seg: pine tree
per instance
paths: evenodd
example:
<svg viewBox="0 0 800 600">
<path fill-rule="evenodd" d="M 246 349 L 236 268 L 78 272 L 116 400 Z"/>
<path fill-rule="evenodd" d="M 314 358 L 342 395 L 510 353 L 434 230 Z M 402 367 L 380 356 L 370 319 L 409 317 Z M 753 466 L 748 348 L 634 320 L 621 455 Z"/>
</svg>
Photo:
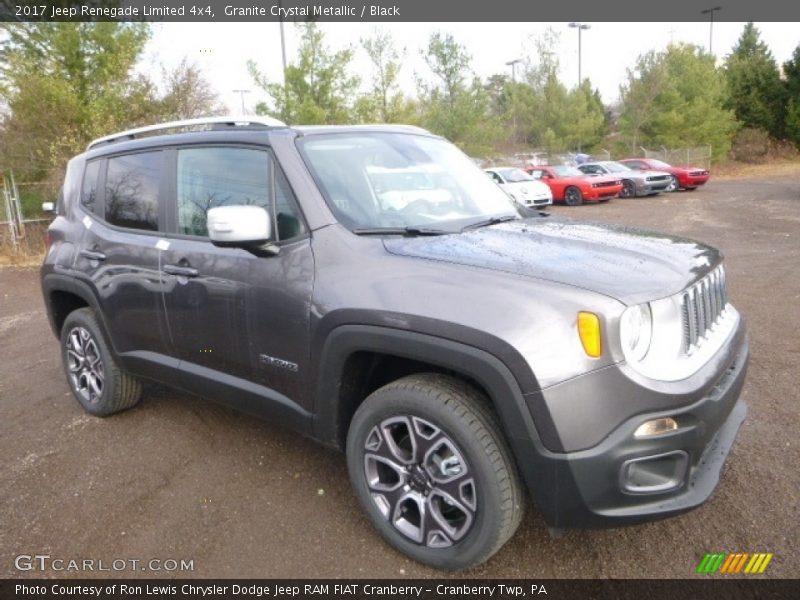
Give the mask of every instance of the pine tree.
<svg viewBox="0 0 800 600">
<path fill-rule="evenodd" d="M 726 57 L 725 70 L 729 96 L 727 106 L 734 110 L 737 119 L 742 126 L 762 129 L 775 138 L 782 138 L 784 131 L 784 119 L 786 103 L 785 90 L 781 80 L 778 66 L 769 48 L 760 38 L 760 32 L 752 22 L 746 24 L 742 33 L 731 54 Z"/>
</svg>

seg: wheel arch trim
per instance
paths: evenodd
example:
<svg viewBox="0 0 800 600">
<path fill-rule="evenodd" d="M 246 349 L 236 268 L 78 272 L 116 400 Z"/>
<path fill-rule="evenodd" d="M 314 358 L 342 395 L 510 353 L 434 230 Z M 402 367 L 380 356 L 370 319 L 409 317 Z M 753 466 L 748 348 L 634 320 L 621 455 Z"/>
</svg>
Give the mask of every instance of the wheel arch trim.
<svg viewBox="0 0 800 600">
<path fill-rule="evenodd" d="M 100 309 L 99 303 L 90 286 L 76 277 L 58 273 L 46 273 L 42 279 L 42 289 L 49 322 L 54 335 L 60 339 L 61 332 L 56 325 L 52 303 L 52 293 L 57 292 L 63 292 L 71 294 L 81 299 L 95 311 L 96 318 L 100 321 L 106 340 L 116 358 L 117 353 L 113 343 L 108 334 L 108 330 L 103 313 Z"/>
<path fill-rule="evenodd" d="M 338 397 L 340 390 L 340 377 L 348 358 L 358 351 L 374 352 L 423 362 L 453 371 L 477 382 L 488 393 L 502 425 L 504 434 L 527 487 L 542 510 L 553 504 L 553 492 L 560 486 L 552 480 L 559 475 L 554 471 L 550 453 L 543 444 L 536 424 L 513 373 L 500 359 L 486 351 L 460 342 L 421 333 L 370 325 L 342 325 L 329 332 L 322 349 L 314 416 L 314 437 L 326 443 L 341 447 L 341 441 L 347 431 L 341 431 Z"/>
</svg>

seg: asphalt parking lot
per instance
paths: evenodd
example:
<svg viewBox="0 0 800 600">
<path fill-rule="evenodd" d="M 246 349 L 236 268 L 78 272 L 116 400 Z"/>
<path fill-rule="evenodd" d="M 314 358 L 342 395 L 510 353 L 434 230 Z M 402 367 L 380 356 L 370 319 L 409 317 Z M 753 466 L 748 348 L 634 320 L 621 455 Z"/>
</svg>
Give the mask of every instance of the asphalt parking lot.
<svg viewBox="0 0 800 600">
<path fill-rule="evenodd" d="M 85 415 L 70 393 L 60 365 L 57 342 L 49 329 L 39 291 L 38 269 L 0 268 L 0 516 L 0 577 L 43 575 L 15 569 L 15 556 L 41 554 L 64 559 L 193 560 L 193 572 L 119 572 L 123 576 L 268 577 L 433 577 L 442 575 L 395 552 L 373 531 L 351 493 L 343 456 L 289 431 L 238 414 L 203 400 L 161 387 L 152 387 L 137 408 L 104 420 Z M 614 200 L 607 204 L 553 208 L 553 212 L 577 218 L 637 225 L 707 241 L 725 252 L 731 299 L 748 320 L 752 357 L 744 394 L 750 409 L 713 498 L 698 510 L 669 520 L 616 530 L 574 531 L 553 540 L 532 506 L 515 537 L 486 564 L 453 577 L 691 577 L 706 551 L 773 552 L 767 577 L 800 577 L 800 266 L 800 171 L 766 180 L 713 180 L 705 189 L 644 199 Z"/>
</svg>

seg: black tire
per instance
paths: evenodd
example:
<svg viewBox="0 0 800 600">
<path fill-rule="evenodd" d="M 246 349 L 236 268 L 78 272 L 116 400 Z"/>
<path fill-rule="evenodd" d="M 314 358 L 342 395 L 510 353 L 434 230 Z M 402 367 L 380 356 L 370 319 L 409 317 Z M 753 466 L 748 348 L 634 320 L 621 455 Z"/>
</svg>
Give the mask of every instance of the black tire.
<svg viewBox="0 0 800 600">
<path fill-rule="evenodd" d="M 583 204 L 583 198 L 582 193 L 580 189 L 574 186 L 570 186 L 565 189 L 564 198 L 566 204 L 570 206 L 577 206 Z"/>
<path fill-rule="evenodd" d="M 670 175 L 670 183 L 665 190 L 667 192 L 674 192 L 680 190 L 680 184 L 678 179 L 675 175 Z"/>
<path fill-rule="evenodd" d="M 631 198 L 636 197 L 635 185 L 633 181 L 625 179 L 627 180 L 623 180 L 623 187 L 620 194 L 620 197 L 625 198 Z"/>
<path fill-rule="evenodd" d="M 107 416 L 132 407 L 139 402 L 141 395 L 141 382 L 134 377 L 120 370 L 115 362 L 101 327 L 92 308 L 81 308 L 68 314 L 61 331 L 61 348 L 62 360 L 70 389 L 77 400 L 88 413 L 97 416 Z"/>
<path fill-rule="evenodd" d="M 518 473 L 497 421 L 485 397 L 464 381 L 438 374 L 419 374 L 405 377 L 378 389 L 361 404 L 353 417 L 347 438 L 347 460 L 350 477 L 359 500 L 376 528 L 391 545 L 419 562 L 441 569 L 461 569 L 476 565 L 488 559 L 514 534 L 522 518 L 524 497 Z M 383 451 L 398 465 L 407 465 L 404 473 L 376 459 Z M 404 444 L 409 447 L 409 438 L 414 438 L 413 450 L 402 463 L 396 459 Z M 378 480 L 388 477 L 396 490 L 378 490 L 370 486 L 388 485 Z M 440 492 L 458 493 L 449 497 L 455 501 L 445 504 Z M 413 531 L 415 518 L 419 524 L 416 531 L 402 533 L 401 526 Z M 446 469 L 457 468 L 448 484 Z M 425 492 L 424 481 L 427 477 L 428 485 L 439 486 Z M 413 462 L 424 453 L 423 466 Z M 436 477 L 445 477 L 445 483 L 437 483 Z M 448 532 L 442 522 L 448 519 Z M 443 465 L 454 459 L 456 464 Z"/>
</svg>

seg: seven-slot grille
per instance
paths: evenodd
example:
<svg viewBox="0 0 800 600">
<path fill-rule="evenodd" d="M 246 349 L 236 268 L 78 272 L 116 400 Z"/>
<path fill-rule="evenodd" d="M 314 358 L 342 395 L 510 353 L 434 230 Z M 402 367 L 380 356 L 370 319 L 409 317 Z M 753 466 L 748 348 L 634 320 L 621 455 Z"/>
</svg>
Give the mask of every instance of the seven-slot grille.
<svg viewBox="0 0 800 600">
<path fill-rule="evenodd" d="M 723 266 L 721 265 L 685 291 L 682 296 L 681 303 L 684 337 L 684 346 L 687 353 L 691 351 L 697 345 L 701 338 L 707 338 L 709 331 L 724 310 L 727 304 L 727 295 L 726 280 Z"/>
</svg>

